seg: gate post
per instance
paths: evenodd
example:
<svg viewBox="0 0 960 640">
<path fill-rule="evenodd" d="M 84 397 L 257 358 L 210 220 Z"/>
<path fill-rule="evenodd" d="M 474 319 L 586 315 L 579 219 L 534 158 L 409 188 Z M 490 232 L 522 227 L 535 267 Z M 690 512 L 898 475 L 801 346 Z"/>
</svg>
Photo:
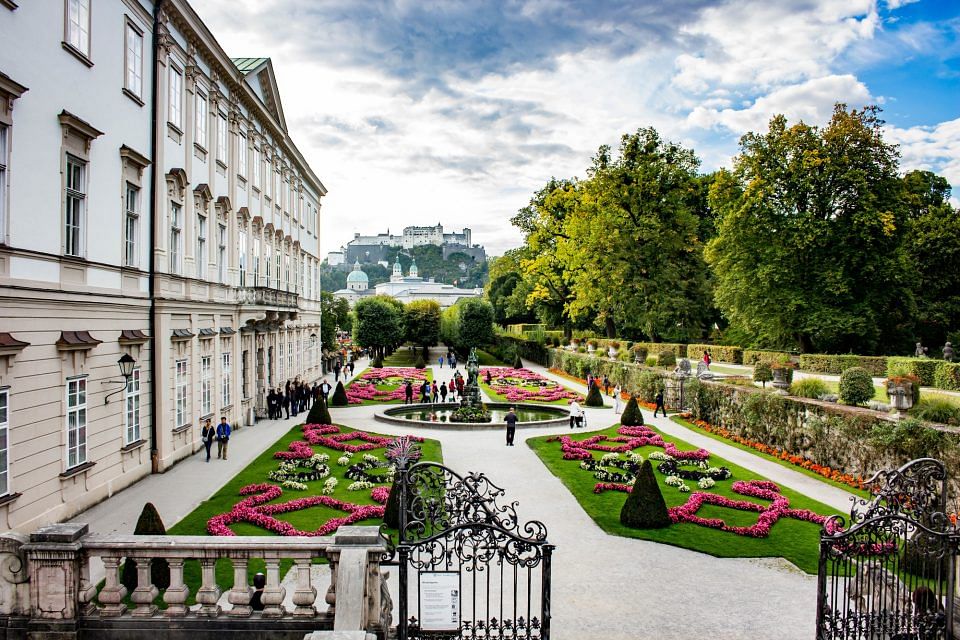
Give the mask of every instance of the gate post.
<svg viewBox="0 0 960 640">
<path fill-rule="evenodd" d="M 409 551 L 407 547 L 401 544 L 398 548 L 399 558 L 398 557 L 399 567 L 398 575 L 399 583 L 397 636 L 398 640 L 407 640 L 408 636 L 408 591 L 407 587 L 408 573 Z"/>
<path fill-rule="evenodd" d="M 551 576 L 552 558 L 552 552 L 556 546 L 547 544 L 543 546 L 541 592 L 542 615 L 541 630 L 541 640 L 550 640 L 551 618 L 551 586 L 552 580 Z"/>
</svg>

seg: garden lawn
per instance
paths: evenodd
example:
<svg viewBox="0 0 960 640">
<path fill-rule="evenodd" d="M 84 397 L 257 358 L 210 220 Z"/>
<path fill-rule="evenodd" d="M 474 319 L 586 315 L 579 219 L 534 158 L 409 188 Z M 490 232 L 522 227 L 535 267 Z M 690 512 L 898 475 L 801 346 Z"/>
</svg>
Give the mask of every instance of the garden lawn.
<svg viewBox="0 0 960 640">
<path fill-rule="evenodd" d="M 389 355 L 384 358 L 383 366 L 396 367 L 411 367 L 415 366 L 417 355 L 423 349 L 417 346 L 412 349 L 410 344 L 405 344 Z M 425 364 L 430 365 L 429 354 L 425 360 Z"/>
<path fill-rule="evenodd" d="M 671 419 L 682 426 L 712 439 L 778 464 L 786 468 L 808 476 L 864 498 L 873 497 L 868 490 L 856 488 L 847 484 L 829 479 L 814 471 L 791 463 L 778 457 L 757 450 L 751 447 L 723 437 L 718 434 L 709 432 L 699 428 L 694 424 L 678 416 L 672 416 Z"/>
<path fill-rule="evenodd" d="M 280 484 L 268 480 L 267 475 L 276 469 L 281 461 L 273 457 L 275 452 L 287 451 L 291 442 L 304 439 L 300 425 L 292 429 L 231 479 L 216 493 L 167 531 L 171 535 L 207 535 L 207 523 L 213 516 L 231 511 L 234 505 L 244 498 L 238 494 L 241 487 L 262 483 Z M 338 484 L 331 497 L 346 502 L 365 505 L 378 504 L 370 497 L 371 489 L 350 492 L 347 488 L 353 481 L 344 476 L 349 467 L 338 465 L 337 460 L 344 452 L 323 446 L 312 445 L 313 452 L 329 454 L 330 477 L 338 478 Z M 290 523 L 302 530 L 315 530 L 331 518 L 345 516 L 344 512 L 323 506 L 314 506 L 304 510 L 275 515 L 276 518 Z M 303 491 L 283 489 L 283 495 L 267 504 L 282 502 L 321 494 L 324 479 L 306 483 L 309 490 Z M 195 603 L 195 594 L 201 583 L 200 567 L 198 561 L 187 561 L 184 568 L 186 582 L 190 589 L 189 605 Z M 219 559 L 216 566 L 217 583 L 224 592 L 232 587 L 233 579 L 232 561 Z M 442 461 L 440 442 L 426 439 L 422 444 L 422 459 Z M 245 523 L 235 523 L 229 527 L 236 535 L 275 535 L 265 529 Z M 365 452 L 384 460 L 384 447 L 353 454 L 353 462 L 360 462 Z M 248 567 L 249 581 L 258 572 L 264 571 L 263 560 L 251 560 Z M 379 526 L 383 521 L 379 519 L 366 519 L 354 524 Z M 211 488 L 216 485 L 216 463 L 210 462 Z M 286 560 L 281 566 L 282 575 L 291 567 L 292 561 Z M 340 424 L 342 432 L 359 431 Z M 382 469 L 372 473 L 385 473 Z M 357 440 L 348 444 L 359 444 Z"/>
<path fill-rule="evenodd" d="M 375 384 L 374 386 L 377 391 L 388 393 L 393 392 L 405 384 L 405 378 L 392 377 L 387 379 L 384 383 Z M 405 402 L 402 396 L 394 400 L 364 399 L 359 403 L 351 403 L 350 406 L 357 406 L 387 404 L 397 404 Z M 359 381 L 363 380 L 365 376 L 375 375 L 383 370 L 370 367 L 365 369 L 352 380 L 345 388 L 348 392 Z M 408 368 L 412 371 L 419 371 L 423 372 L 427 380 L 432 382 L 433 378 L 432 370 L 428 368 L 421 370 L 417 370 L 411 367 L 402 367 Z M 419 386 L 422 382 L 414 381 L 414 399 L 419 399 Z M 384 368 L 389 367 L 385 363 Z M 389 368 L 401 368 L 392 366 Z"/>
<path fill-rule="evenodd" d="M 511 366 L 508 364 L 503 362 L 493 355 L 486 351 L 477 348 L 478 366 Z"/>
<path fill-rule="evenodd" d="M 560 441 L 547 442 L 549 435 L 526 441 L 550 471 L 568 488 L 589 516 L 605 531 L 611 534 L 669 544 L 721 557 L 783 557 L 808 573 L 815 574 L 818 566 L 820 525 L 790 518 L 782 518 L 772 526 L 768 538 L 753 538 L 689 523 L 674 524 L 662 529 L 632 529 L 621 525 L 619 515 L 628 494 L 617 491 L 607 491 L 595 495 L 594 487 L 598 481 L 591 472 L 581 469 L 577 460 L 563 460 Z M 735 500 L 769 504 L 766 500 L 746 496 L 732 492 L 731 483 L 740 480 L 765 480 L 762 476 L 712 455 L 708 461 L 711 466 L 730 468 L 732 475 L 731 479 L 718 481 L 715 486 L 707 491 Z M 749 526 L 757 522 L 758 513 L 705 504 L 696 514 L 706 518 L 720 518 L 730 525 Z M 831 515 L 836 510 L 784 487 L 780 487 L 782 494 L 789 499 L 791 509 L 807 509 L 822 515 Z M 660 462 L 652 460 L 656 476 L 668 508 L 686 503 L 691 495 L 664 484 L 665 475 L 655 469 Z M 617 426 L 589 434 L 577 434 L 574 440 L 582 440 L 591 435 L 617 435 Z M 681 451 L 695 448 L 679 439 L 657 432 L 668 442 L 674 442 Z M 646 459 L 652 451 L 664 452 L 662 447 L 644 446 L 633 450 Z M 698 491 L 695 481 L 686 481 L 693 493 Z M 593 458 L 599 460 L 604 452 L 592 451 Z"/>
<path fill-rule="evenodd" d="M 485 375 L 486 369 L 482 369 L 479 374 L 479 382 L 482 389 L 494 402 L 509 403 L 528 403 L 559 405 L 566 405 L 573 399 L 569 396 L 574 396 L 582 404 L 585 400 L 584 396 L 538 374 L 524 368 L 518 370 L 506 367 L 496 367 L 497 371 L 493 373 L 492 384 L 487 384 Z M 564 397 L 551 400 L 509 398 L 507 394 L 498 392 L 494 387 L 498 387 L 502 389 L 504 385 L 516 387 L 522 391 L 533 392 L 564 392 Z M 550 383 L 546 386 L 541 386 L 538 381 L 545 381 Z M 497 382 L 502 378 L 503 382 Z"/>
</svg>

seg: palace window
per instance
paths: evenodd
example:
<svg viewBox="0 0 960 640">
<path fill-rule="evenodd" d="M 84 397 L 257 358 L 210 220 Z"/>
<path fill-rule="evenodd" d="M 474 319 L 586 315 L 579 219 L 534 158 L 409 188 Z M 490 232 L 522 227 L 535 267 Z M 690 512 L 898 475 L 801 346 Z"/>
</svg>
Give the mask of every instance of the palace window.
<svg viewBox="0 0 960 640">
<path fill-rule="evenodd" d="M 229 352 L 221 354 L 222 360 L 221 370 L 222 380 L 222 407 L 227 407 L 231 405 L 231 354 Z"/>
<path fill-rule="evenodd" d="M 203 356 L 201 359 L 201 415 L 207 416 L 213 413 L 212 404 L 212 383 L 213 379 L 212 360 L 212 356 Z"/>
<path fill-rule="evenodd" d="M 67 380 L 67 420 L 66 424 L 67 434 L 67 469 L 72 468 L 87 462 L 87 400 L 86 396 L 87 376 Z"/>
<path fill-rule="evenodd" d="M 255 236 L 252 243 L 252 247 L 253 253 L 252 257 L 253 279 L 253 286 L 261 286 L 260 279 L 260 244 L 259 237 Z"/>
<path fill-rule="evenodd" d="M 253 155 L 253 185 L 259 190 L 262 186 L 261 180 L 262 162 L 262 155 L 260 149 L 254 146 Z"/>
<path fill-rule="evenodd" d="M 64 233 L 64 254 L 72 256 L 82 256 L 83 248 L 82 244 L 85 218 L 86 202 L 86 163 L 73 155 L 67 154 L 66 159 L 66 167 Z"/>
<path fill-rule="evenodd" d="M 244 134 L 240 134 L 238 140 L 238 175 L 242 178 L 246 178 L 247 174 L 247 153 L 248 155 L 247 138 Z"/>
<path fill-rule="evenodd" d="M 182 107 L 183 85 L 183 73 L 176 67 L 172 65 L 169 67 L 168 108 L 168 121 L 179 129 L 182 129 Z"/>
<path fill-rule="evenodd" d="M 196 251 L 196 270 L 198 279 L 206 279 L 208 266 L 207 247 L 207 217 L 203 215 L 198 214 L 197 219 L 197 233 L 196 240 L 197 244 Z"/>
<path fill-rule="evenodd" d="M 225 165 L 228 164 L 228 148 L 227 139 L 228 131 L 226 114 L 222 112 L 219 112 L 217 123 L 218 130 L 217 137 L 217 160 Z"/>
<path fill-rule="evenodd" d="M 140 413 L 141 401 L 140 392 L 141 376 L 141 372 L 140 368 L 134 368 L 131 376 L 128 381 L 125 394 L 125 446 L 138 441 L 141 439 Z"/>
<path fill-rule="evenodd" d="M 127 181 L 125 192 L 125 218 L 124 235 L 125 239 L 124 252 L 124 263 L 126 266 L 137 267 L 138 263 L 137 242 L 138 234 L 138 223 L 140 211 L 140 189 Z"/>
<path fill-rule="evenodd" d="M 127 21 L 126 28 L 125 69 L 125 88 L 132 94 L 138 98 L 142 98 L 143 88 L 143 51 L 144 37 L 142 32 L 131 23 Z"/>
<path fill-rule="evenodd" d="M 90 53 L 90 0 L 66 0 L 66 42 L 85 56 L 89 57 Z"/>
<path fill-rule="evenodd" d="M 2 389 L 0 392 L 0 495 L 5 495 L 10 493 L 9 473 L 9 389 Z"/>
<path fill-rule="evenodd" d="M 9 133 L 10 127 L 5 124 L 0 124 L 0 243 L 4 242 L 6 235 L 7 190 L 9 155 Z"/>
<path fill-rule="evenodd" d="M 205 149 L 208 149 L 207 130 L 208 112 L 207 101 L 207 97 L 203 92 L 198 90 L 195 96 L 195 142 Z"/>
<path fill-rule="evenodd" d="M 171 273 L 177 274 L 181 273 L 182 249 L 182 205 L 171 201 L 170 251 L 170 269 Z"/>
<path fill-rule="evenodd" d="M 238 235 L 239 239 L 238 246 L 238 257 L 239 279 L 239 286 L 243 287 L 246 286 L 246 267 L 247 235 L 246 231 L 241 230 Z"/>
<path fill-rule="evenodd" d="M 227 229 L 226 225 L 220 224 L 218 227 L 218 281 L 222 284 L 226 284 L 227 262 Z"/>
<path fill-rule="evenodd" d="M 188 360 L 176 360 L 175 365 L 175 426 L 178 427 L 186 426 L 189 422 L 188 395 Z"/>
</svg>

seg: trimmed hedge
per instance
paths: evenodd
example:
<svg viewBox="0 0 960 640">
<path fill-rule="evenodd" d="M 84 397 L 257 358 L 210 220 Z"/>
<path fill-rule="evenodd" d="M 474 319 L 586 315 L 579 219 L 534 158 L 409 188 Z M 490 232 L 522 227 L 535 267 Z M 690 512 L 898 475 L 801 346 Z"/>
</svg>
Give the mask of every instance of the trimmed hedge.
<svg viewBox="0 0 960 640">
<path fill-rule="evenodd" d="M 675 353 L 670 350 L 665 349 L 660 351 L 657 356 L 657 365 L 661 367 L 672 367 L 676 366 L 677 360 Z"/>
<path fill-rule="evenodd" d="M 754 365 L 760 362 L 771 363 L 785 360 L 789 360 L 793 358 L 793 354 L 788 352 L 767 350 L 744 350 L 742 356 L 744 365 Z"/>
<path fill-rule="evenodd" d="M 349 406 L 349 400 L 345 391 L 345 388 L 342 381 L 338 381 L 338 382 L 331 399 L 330 405 L 336 407 L 345 407 Z"/>
<path fill-rule="evenodd" d="M 874 397 L 876 391 L 874 386 L 872 378 L 868 371 L 859 367 L 853 367 L 846 370 L 841 374 L 839 382 L 839 395 L 842 402 L 855 406 L 862 405 Z"/>
<path fill-rule="evenodd" d="M 717 362 L 722 362 L 738 364 L 743 364 L 743 351 L 742 347 L 722 345 L 694 344 L 689 344 L 687 347 L 687 357 L 695 361 L 699 361 L 703 359 L 703 355 L 705 351 L 709 351 L 712 359 Z"/>
<path fill-rule="evenodd" d="M 899 374 L 910 374 L 914 375 L 919 379 L 921 386 L 934 386 L 935 382 L 935 375 L 937 367 L 942 361 L 929 358 L 903 357 L 890 357 L 888 360 L 887 376 Z"/>
<path fill-rule="evenodd" d="M 631 396 L 621 416 L 620 423 L 625 426 L 638 426 L 644 424 L 644 420 L 636 398 L 635 396 Z"/>
<path fill-rule="evenodd" d="M 854 367 L 863 368 L 873 376 L 885 376 L 888 368 L 888 357 L 882 356 L 863 356 L 850 354 L 840 355 L 816 354 L 802 354 L 799 358 L 799 368 L 805 371 L 838 375 L 847 369 Z"/>
<path fill-rule="evenodd" d="M 601 407 L 605 405 L 598 385 L 595 381 L 591 386 L 585 400 L 585 405 L 591 407 Z"/>
<path fill-rule="evenodd" d="M 937 388 L 956 391 L 960 391 L 960 364 L 942 361 L 937 364 L 934 376 L 934 384 Z"/>
<path fill-rule="evenodd" d="M 620 523 L 627 527 L 639 529 L 668 527 L 672 524 L 664 499 L 650 461 L 646 459 L 642 464 L 634 482 L 633 486 L 622 508 L 620 515 Z"/>
<path fill-rule="evenodd" d="M 332 420 L 325 402 L 322 397 L 314 402 L 308 414 L 306 421 L 307 424 L 332 424 Z"/>
</svg>

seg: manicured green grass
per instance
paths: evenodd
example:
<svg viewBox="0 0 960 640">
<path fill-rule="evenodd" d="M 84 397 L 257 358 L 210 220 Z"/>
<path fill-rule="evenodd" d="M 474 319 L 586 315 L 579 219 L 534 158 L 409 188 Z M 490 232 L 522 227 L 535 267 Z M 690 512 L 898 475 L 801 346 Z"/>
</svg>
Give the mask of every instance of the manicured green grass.
<svg viewBox="0 0 960 640">
<path fill-rule="evenodd" d="M 719 435 L 707 432 L 697 427 L 688 421 L 676 416 L 671 416 L 671 420 L 692 431 L 754 455 L 776 463 L 786 468 L 808 476 L 864 498 L 872 497 L 869 491 L 855 488 L 849 485 L 831 480 L 811 470 L 797 466 L 779 458 L 725 438 Z"/>
<path fill-rule="evenodd" d="M 267 474 L 276 469 L 280 461 L 273 457 L 274 452 L 286 450 L 291 442 L 302 439 L 302 430 L 298 425 L 284 435 L 210 497 L 179 522 L 167 530 L 169 535 L 207 535 L 206 524 L 211 517 L 232 510 L 233 506 L 242 499 L 238 491 L 245 485 L 269 482 Z M 349 467 L 337 465 L 337 460 L 344 452 L 320 446 L 313 446 L 313 452 L 330 454 L 329 464 L 332 477 L 337 477 L 339 482 L 331 497 L 354 504 L 375 504 L 370 495 L 371 489 L 350 492 L 347 488 L 352 481 L 343 476 Z M 323 506 L 314 507 L 275 516 L 303 530 L 315 530 L 331 518 L 343 516 L 343 512 Z M 199 562 L 189 560 L 184 567 L 185 582 L 190 588 L 189 604 L 195 603 L 195 594 L 201 583 Z M 283 495 L 272 502 L 283 502 L 320 494 L 325 479 L 307 483 L 308 491 L 283 490 Z M 232 561 L 224 559 L 217 562 L 216 570 L 217 582 L 222 590 L 231 589 L 233 581 Z M 442 461 L 440 442 L 426 439 L 422 445 L 423 459 Z M 263 529 L 246 523 L 238 523 L 230 527 L 238 535 L 275 535 Z M 264 571 L 263 560 L 251 560 L 248 567 L 249 580 L 255 573 Z M 383 460 L 385 448 L 380 448 L 354 454 L 353 461 L 361 461 L 363 453 L 370 453 Z M 213 460 L 210 464 L 211 490 L 218 484 L 216 465 Z M 355 524 L 380 526 L 381 520 L 368 519 Z M 291 567 L 292 561 L 284 561 L 281 566 L 282 575 Z M 355 429 L 341 425 L 343 431 L 355 431 Z"/>
<path fill-rule="evenodd" d="M 820 525 L 783 517 L 772 527 L 768 538 L 751 538 L 690 523 L 675 524 L 663 529 L 632 529 L 622 526 L 618 518 L 627 494 L 610 490 L 597 495 L 592 491 L 597 481 L 590 472 L 580 469 L 578 461 L 563 460 L 558 441 L 550 442 L 546 436 L 526 440 L 550 471 L 556 475 L 571 492 L 586 512 L 603 530 L 615 535 L 643 539 L 687 548 L 719 557 L 783 557 L 808 573 L 817 573 Z M 730 489 L 734 481 L 766 478 L 713 455 L 709 461 L 711 466 L 727 466 L 733 474 L 731 479 L 717 482 L 709 491 L 735 500 L 747 500 L 763 504 L 767 501 L 738 494 Z M 729 524 L 747 526 L 756 522 L 758 513 L 706 505 L 697 514 L 702 516 L 722 518 Z M 789 499 L 791 508 L 808 509 L 823 515 L 833 514 L 836 510 L 781 486 L 781 493 Z M 657 471 L 656 475 L 668 507 L 684 504 L 690 497 L 663 483 L 665 476 Z M 655 451 L 662 451 L 660 447 L 647 446 L 634 450 L 645 457 Z M 694 448 L 681 440 L 665 435 L 665 440 L 674 442 L 681 450 Z M 617 425 L 598 433 L 615 436 Z M 686 481 L 693 491 L 697 491 L 696 482 Z M 603 452 L 594 452 L 594 458 L 599 459 Z"/>
<path fill-rule="evenodd" d="M 402 398 L 394 400 L 363 400 L 360 405 L 354 404 L 348 406 L 359 406 L 389 404 L 401 404 L 404 400 Z M 396 384 L 380 384 L 374 385 L 376 389 L 389 392 L 394 390 L 398 387 L 400 383 Z M 345 388 L 348 389 L 365 373 L 373 369 L 368 367 L 355 376 Z M 432 369 L 428 368 L 423 371 L 425 371 L 426 379 L 432 382 L 433 378 Z M 414 394 L 415 398 L 419 397 L 419 383 L 414 383 Z M 386 362 L 384 366 L 396 367 L 401 365 L 387 365 Z"/>
<path fill-rule="evenodd" d="M 383 362 L 384 366 L 397 367 L 412 367 L 415 365 L 417 354 L 421 349 L 416 346 L 412 351 L 410 345 L 403 345 L 393 353 L 385 357 Z"/>
<path fill-rule="evenodd" d="M 511 366 L 512 364 L 505 363 L 486 351 L 477 348 L 477 357 L 479 366 Z"/>
</svg>

